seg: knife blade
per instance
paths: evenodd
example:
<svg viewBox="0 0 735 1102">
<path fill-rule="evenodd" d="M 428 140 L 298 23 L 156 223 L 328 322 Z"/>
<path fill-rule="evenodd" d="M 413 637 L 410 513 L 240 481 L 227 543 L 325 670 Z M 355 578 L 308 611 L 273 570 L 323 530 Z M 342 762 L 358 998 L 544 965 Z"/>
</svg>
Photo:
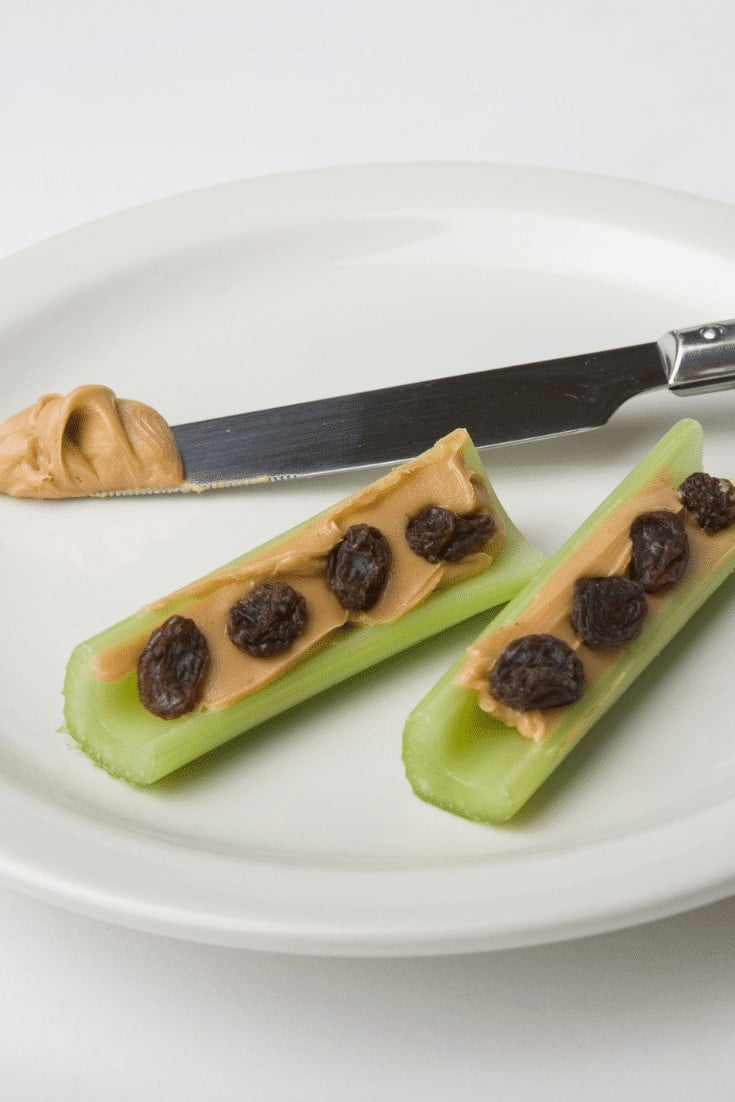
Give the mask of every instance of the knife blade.
<svg viewBox="0 0 735 1102">
<path fill-rule="evenodd" d="M 466 427 L 478 448 L 584 431 L 604 425 L 623 402 L 650 389 L 666 387 L 679 395 L 735 387 L 735 320 L 671 331 L 656 342 L 406 384 L 173 426 L 172 430 L 183 459 L 185 480 L 201 489 L 275 481 L 402 461 L 418 454 L 455 427 Z"/>
</svg>

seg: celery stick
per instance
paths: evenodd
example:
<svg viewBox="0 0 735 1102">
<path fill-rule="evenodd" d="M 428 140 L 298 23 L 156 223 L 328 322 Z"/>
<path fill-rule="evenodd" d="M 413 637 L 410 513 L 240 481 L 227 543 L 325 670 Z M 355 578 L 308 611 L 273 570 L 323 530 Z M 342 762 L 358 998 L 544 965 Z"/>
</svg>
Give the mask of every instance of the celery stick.
<svg viewBox="0 0 735 1102">
<path fill-rule="evenodd" d="M 492 823 L 505 821 L 515 815 L 582 737 L 735 568 L 735 526 L 711 538 L 725 541 L 727 553 L 721 565 L 695 584 L 684 578 L 672 589 L 664 607 L 635 642 L 623 647 L 608 673 L 575 703 L 564 710 L 564 716 L 545 739 L 536 743 L 477 707 L 475 692 L 463 690 L 454 683 L 464 654 L 409 715 L 404 732 L 403 758 L 409 783 L 422 799 L 465 818 Z M 691 473 L 702 468 L 702 429 L 695 421 L 684 420 L 673 427 L 534 578 L 492 621 L 480 638 L 515 619 L 559 565 L 586 540 L 597 524 L 662 470 L 669 471 L 675 488 Z"/>
<path fill-rule="evenodd" d="M 284 673 L 276 681 L 227 706 L 194 712 L 177 719 L 165 720 L 148 713 L 139 702 L 134 671 L 111 683 L 96 678 L 93 666 L 95 656 L 128 639 L 155 628 L 181 605 L 180 598 L 154 610 L 144 609 L 75 648 L 67 667 L 64 691 L 66 729 L 89 756 L 112 774 L 138 784 L 149 784 L 260 723 L 359 672 L 480 611 L 502 604 L 523 587 L 545 560 L 512 523 L 489 484 L 477 452 L 469 441 L 462 452 L 465 463 L 481 475 L 495 510 L 505 526 L 506 539 L 487 571 L 434 593 L 396 622 L 362 626 L 335 637 L 325 648 Z M 291 532 L 226 565 L 233 566 L 272 546 Z"/>
</svg>

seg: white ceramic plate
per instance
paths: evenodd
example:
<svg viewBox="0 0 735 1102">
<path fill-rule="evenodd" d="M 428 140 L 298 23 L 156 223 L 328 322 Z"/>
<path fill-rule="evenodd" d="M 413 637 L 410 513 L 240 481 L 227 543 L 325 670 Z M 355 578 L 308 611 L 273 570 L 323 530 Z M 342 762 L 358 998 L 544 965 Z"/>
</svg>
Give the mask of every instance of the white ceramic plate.
<svg viewBox="0 0 735 1102">
<path fill-rule="evenodd" d="M 41 504 L 0 500 L 0 549 L 4 641 L 0 685 L 0 874 L 4 882 L 79 911 L 156 932 L 234 945 L 316 953 L 405 954 L 516 946 L 599 931 L 668 914 L 725 895 L 735 884 L 735 745 L 732 712 L 733 585 L 726 586 L 661 660 L 581 745 L 519 820 L 499 830 L 465 822 L 419 802 L 404 779 L 400 755 L 403 718 L 483 622 L 468 623 L 243 738 L 151 790 L 131 789 L 92 766 L 59 729 L 64 665 L 74 643 L 351 492 L 371 477 L 354 475 L 219 494 Z M 94 380 L 158 407 L 172 423 L 381 385 L 653 339 L 666 329 L 734 314 L 735 209 L 677 194 L 598 178 L 511 168 L 427 165 L 336 170 L 231 185 L 152 204 L 63 235 L 0 264 L 0 357 L 4 414 L 28 404 L 40 393 Z M 516 522 L 550 553 L 679 416 L 695 415 L 705 424 L 707 467 L 715 473 L 735 473 L 735 394 L 683 400 L 657 393 L 633 401 L 599 432 L 485 453 L 492 479 Z"/>
</svg>

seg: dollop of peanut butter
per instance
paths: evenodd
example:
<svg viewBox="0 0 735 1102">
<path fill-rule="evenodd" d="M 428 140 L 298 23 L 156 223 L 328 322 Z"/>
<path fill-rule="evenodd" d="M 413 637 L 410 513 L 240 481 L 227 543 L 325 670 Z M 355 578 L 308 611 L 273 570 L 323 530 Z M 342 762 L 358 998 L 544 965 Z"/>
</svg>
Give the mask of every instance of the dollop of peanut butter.
<svg viewBox="0 0 735 1102">
<path fill-rule="evenodd" d="M 183 483 L 183 465 L 172 433 L 167 423 L 154 409 L 140 402 L 117 398 L 112 389 L 97 385 L 85 385 L 72 390 L 68 395 L 48 394 L 39 398 L 35 404 L 12 416 L 0 425 L 0 492 L 16 497 L 52 499 L 82 497 L 109 492 L 176 488 Z"/>
</svg>

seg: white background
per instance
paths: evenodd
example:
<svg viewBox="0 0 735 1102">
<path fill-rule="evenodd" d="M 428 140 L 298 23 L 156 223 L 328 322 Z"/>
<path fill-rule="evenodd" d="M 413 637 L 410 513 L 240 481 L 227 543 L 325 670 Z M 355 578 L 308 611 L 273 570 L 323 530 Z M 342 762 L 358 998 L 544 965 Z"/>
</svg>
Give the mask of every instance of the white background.
<svg viewBox="0 0 735 1102">
<path fill-rule="evenodd" d="M 129 0 L 124 4 L 5 0 L 0 13 L 0 256 L 87 220 L 157 197 L 239 177 L 331 164 L 401 160 L 488 160 L 575 168 L 663 184 L 735 202 L 735 82 L 732 76 L 735 12 L 729 0 L 693 3 L 649 0 L 546 0 L 365 3 Z M 342 961 L 265 956 L 179 943 L 94 923 L 3 891 L 0 895 L 0 1080 L 3 1098 L 18 1100 L 375 1099 L 470 1097 L 581 1099 L 732 1097 L 735 1068 L 735 900 L 619 934 L 538 949 L 434 960 Z"/>
</svg>

